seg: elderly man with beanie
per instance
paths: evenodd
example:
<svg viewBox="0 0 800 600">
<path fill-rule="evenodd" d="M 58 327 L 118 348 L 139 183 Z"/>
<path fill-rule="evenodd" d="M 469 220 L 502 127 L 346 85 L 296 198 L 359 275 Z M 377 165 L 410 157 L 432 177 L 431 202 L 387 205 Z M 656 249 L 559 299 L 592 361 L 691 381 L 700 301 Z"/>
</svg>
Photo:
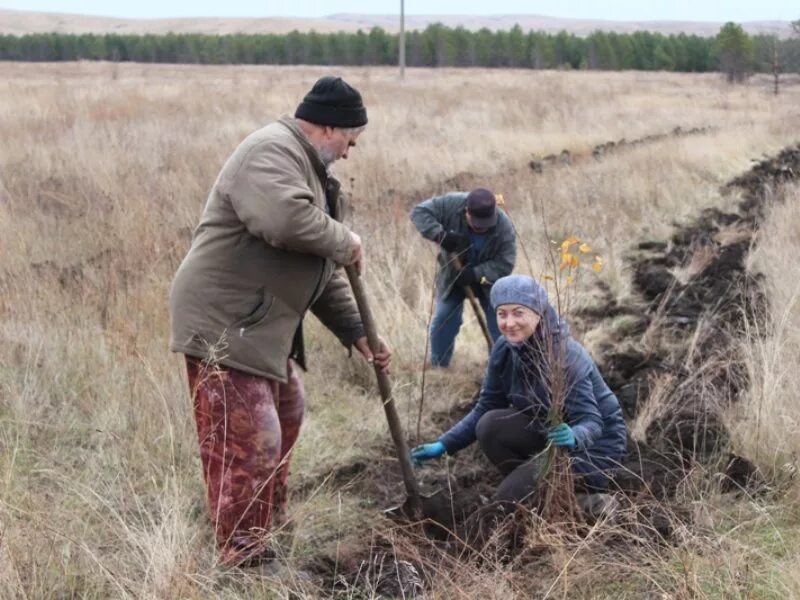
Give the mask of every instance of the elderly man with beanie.
<svg viewBox="0 0 800 600">
<path fill-rule="evenodd" d="M 498 208 L 495 195 L 487 189 L 478 188 L 468 192 L 453 192 L 426 200 L 414 207 L 411 213 L 411 220 L 423 237 L 439 244 L 436 307 L 431 324 L 431 348 L 430 365 L 437 367 L 448 367 L 452 358 L 456 338 L 462 323 L 463 305 L 465 298 L 465 288 L 472 288 L 484 311 L 490 335 L 494 341 L 500 336 L 495 316 L 489 301 L 489 290 L 495 281 L 513 271 L 516 258 L 516 237 L 512 223 L 502 209 Z M 454 257 L 458 258 L 462 268 L 457 270 Z"/>
<path fill-rule="evenodd" d="M 498 280 L 491 290 L 491 301 L 497 313 L 499 327 L 503 335 L 494 345 L 478 400 L 473 409 L 435 442 L 424 444 L 412 450 L 412 459 L 418 464 L 447 453 L 454 454 L 477 440 L 483 452 L 504 477 L 493 498 L 500 503 L 518 503 L 535 492 L 539 467 L 536 457 L 549 442 L 568 449 L 579 489 L 586 492 L 601 492 L 607 488 L 609 471 L 620 465 L 626 450 L 627 432 L 618 400 L 607 386 L 588 352 L 570 336 L 569 329 L 550 304 L 545 290 L 532 277 L 513 275 Z M 553 427 L 547 426 L 554 377 L 564 377 L 563 422 Z"/>
<path fill-rule="evenodd" d="M 368 121 L 360 93 L 337 76 L 320 78 L 296 109 L 294 117 L 285 116 L 244 138 L 222 168 L 211 190 L 190 247 L 173 280 L 170 294 L 171 350 L 185 355 L 210 511 L 223 563 L 237 565 L 258 563 L 275 555 L 268 542 L 271 525 L 284 509 L 291 449 L 297 439 L 304 412 L 304 393 L 296 367 L 306 368 L 302 329 L 303 318 L 309 310 L 349 348 L 354 347 L 369 360 L 388 370 L 391 354 L 385 343 L 375 356 L 370 352 L 358 311 L 339 265 L 362 266 L 361 238 L 342 223 L 343 209 L 338 183 L 328 171 L 334 161 L 346 158 Z"/>
</svg>

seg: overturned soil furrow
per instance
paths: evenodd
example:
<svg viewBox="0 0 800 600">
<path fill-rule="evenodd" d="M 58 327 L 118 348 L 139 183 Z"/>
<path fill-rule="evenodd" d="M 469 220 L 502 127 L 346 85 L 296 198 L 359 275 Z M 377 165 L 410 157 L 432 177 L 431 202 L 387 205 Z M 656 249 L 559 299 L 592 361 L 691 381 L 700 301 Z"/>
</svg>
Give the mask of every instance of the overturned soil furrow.
<svg viewBox="0 0 800 600">
<path fill-rule="evenodd" d="M 693 222 L 677 227 L 670 240 L 641 242 L 627 257 L 638 300 L 620 307 L 612 297 L 575 316 L 580 330 L 602 328 L 610 333 L 595 351 L 595 358 L 630 419 L 648 410 L 650 415 L 642 442 L 631 444 L 632 456 L 643 453 L 651 456 L 676 457 L 681 468 L 670 471 L 664 460 L 657 459 L 650 470 L 629 464 L 630 471 L 647 483 L 661 479 L 656 495 L 668 497 L 689 466 L 696 463 L 722 472 L 724 485 L 748 487 L 761 483 L 756 468 L 745 459 L 728 453 L 729 436 L 722 417 L 731 403 L 738 402 L 749 386 L 747 370 L 737 350 L 745 319 L 762 330 L 767 326 L 767 303 L 760 274 L 747 271 L 746 260 L 769 202 L 775 198 L 778 187 L 800 177 L 800 147 L 792 147 L 760 163 L 724 186 L 724 191 L 741 190 L 742 198 L 734 212 L 706 209 Z"/>
<path fill-rule="evenodd" d="M 548 155 L 542 158 L 535 158 L 529 162 L 528 167 L 535 173 L 540 173 L 549 167 L 561 165 L 572 165 L 578 162 L 592 158 L 600 159 L 610 154 L 670 139 L 698 135 L 703 135 L 717 131 L 717 127 L 698 127 L 687 129 L 677 126 L 672 131 L 665 133 L 653 134 L 630 140 L 623 138 L 602 143 L 593 147 L 590 152 L 573 153 L 565 149 L 561 153 Z"/>
<path fill-rule="evenodd" d="M 623 138 L 602 143 L 589 148 L 577 150 L 564 149 L 557 154 L 550 154 L 542 157 L 534 154 L 527 162 L 507 165 L 503 167 L 504 179 L 537 176 L 546 171 L 580 166 L 603 160 L 611 155 L 672 139 L 693 136 L 707 135 L 718 131 L 717 127 L 709 126 L 685 128 L 677 126 L 669 132 L 657 133 L 630 140 Z M 410 192 L 388 188 L 387 194 L 396 210 L 401 211 L 409 208 L 423 199 L 435 194 L 456 190 L 467 190 L 486 185 L 497 177 L 497 173 L 460 172 L 444 180 L 427 183 L 422 187 Z"/>
</svg>

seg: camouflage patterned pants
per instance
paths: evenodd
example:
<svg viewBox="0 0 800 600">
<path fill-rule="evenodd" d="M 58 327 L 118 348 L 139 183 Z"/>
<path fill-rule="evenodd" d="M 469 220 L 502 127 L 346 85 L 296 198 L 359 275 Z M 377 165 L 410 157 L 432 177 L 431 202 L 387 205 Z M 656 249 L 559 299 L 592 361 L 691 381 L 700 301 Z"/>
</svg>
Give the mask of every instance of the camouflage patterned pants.
<svg viewBox="0 0 800 600">
<path fill-rule="evenodd" d="M 266 539 L 274 518 L 283 512 L 286 501 L 286 488 L 291 450 L 298 436 L 304 413 L 304 394 L 302 385 L 290 360 L 288 383 L 284 384 L 227 367 L 209 364 L 199 359 L 186 356 L 189 385 L 192 396 L 209 507 L 217 541 L 224 562 L 236 562 L 268 551 Z"/>
</svg>

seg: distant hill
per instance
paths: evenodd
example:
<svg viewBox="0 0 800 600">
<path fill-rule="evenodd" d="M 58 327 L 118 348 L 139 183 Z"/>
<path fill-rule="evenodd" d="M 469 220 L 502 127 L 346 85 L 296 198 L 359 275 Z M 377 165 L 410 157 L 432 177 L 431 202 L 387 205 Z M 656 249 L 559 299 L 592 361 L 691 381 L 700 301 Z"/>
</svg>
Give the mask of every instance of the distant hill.
<svg viewBox="0 0 800 600">
<path fill-rule="evenodd" d="M 0 9 L 0 34 L 20 35 L 45 32 L 74 33 L 164 34 L 168 32 L 216 34 L 245 33 L 286 33 L 293 30 L 325 32 L 367 30 L 375 26 L 395 32 L 399 27 L 399 17 L 395 15 L 336 14 L 321 18 L 233 18 L 211 17 L 161 19 L 129 19 L 75 14 L 20 11 Z M 659 32 L 664 34 L 683 33 L 710 36 L 716 35 L 723 23 L 692 21 L 611 21 L 592 19 L 578 19 L 551 17 L 539 15 L 498 15 L 480 16 L 458 15 L 410 15 L 405 18 L 407 29 L 423 29 L 433 23 L 439 22 L 450 27 L 461 26 L 471 30 L 487 27 L 492 30 L 506 30 L 518 23 L 523 30 L 534 30 L 554 33 L 562 30 L 582 36 L 598 30 L 628 33 L 639 31 Z M 786 38 L 792 32 L 789 21 L 754 21 L 740 23 L 748 33 L 774 33 Z"/>
</svg>

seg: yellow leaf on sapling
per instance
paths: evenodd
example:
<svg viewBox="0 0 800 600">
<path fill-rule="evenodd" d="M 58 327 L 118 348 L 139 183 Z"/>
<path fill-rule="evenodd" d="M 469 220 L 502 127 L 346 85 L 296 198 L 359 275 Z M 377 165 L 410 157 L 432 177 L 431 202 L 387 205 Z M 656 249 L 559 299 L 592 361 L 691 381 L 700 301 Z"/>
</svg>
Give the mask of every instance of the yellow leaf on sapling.
<svg viewBox="0 0 800 600">
<path fill-rule="evenodd" d="M 592 249 L 591 248 L 588 244 L 584 242 L 579 246 L 579 250 L 580 252 L 585 254 L 590 253 Z"/>
<path fill-rule="evenodd" d="M 580 241 L 576 236 L 572 235 L 562 241 L 561 246 L 561 253 L 567 253 L 570 247 Z"/>
</svg>

